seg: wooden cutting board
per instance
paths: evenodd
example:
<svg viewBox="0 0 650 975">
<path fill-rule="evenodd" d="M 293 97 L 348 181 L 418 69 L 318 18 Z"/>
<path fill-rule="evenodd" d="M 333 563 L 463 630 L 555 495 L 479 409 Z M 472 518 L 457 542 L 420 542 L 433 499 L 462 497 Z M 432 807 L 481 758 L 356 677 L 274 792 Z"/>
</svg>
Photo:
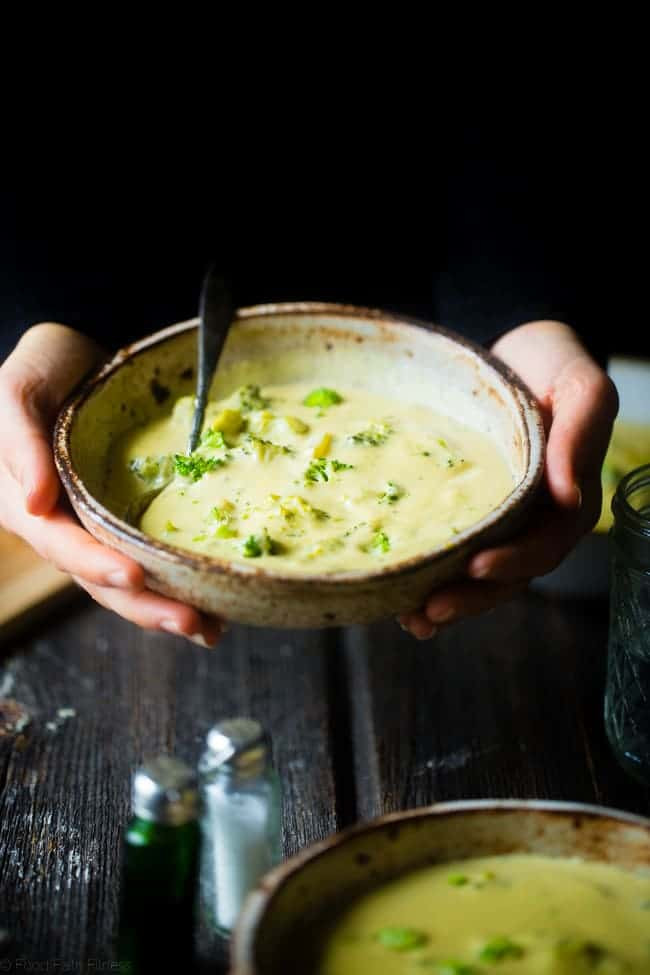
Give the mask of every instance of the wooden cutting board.
<svg viewBox="0 0 650 975">
<path fill-rule="evenodd" d="M 35 619 L 38 612 L 57 598 L 75 587 L 70 577 L 59 571 L 35 553 L 33 549 L 21 539 L 0 529 L 0 638 L 5 637 L 11 628 L 12 632 L 15 625 Z"/>
</svg>

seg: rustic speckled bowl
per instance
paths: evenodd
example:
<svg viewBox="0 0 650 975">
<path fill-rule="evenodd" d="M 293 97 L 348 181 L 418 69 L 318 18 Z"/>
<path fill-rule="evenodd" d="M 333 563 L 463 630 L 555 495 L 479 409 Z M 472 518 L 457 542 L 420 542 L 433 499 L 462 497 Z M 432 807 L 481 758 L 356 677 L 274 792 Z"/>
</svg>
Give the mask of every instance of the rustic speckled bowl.
<svg viewBox="0 0 650 975">
<path fill-rule="evenodd" d="M 304 303 L 259 306 L 240 310 L 227 339 L 212 394 L 224 397 L 244 382 L 313 381 L 315 385 L 356 386 L 409 401 L 428 403 L 494 438 L 512 468 L 515 486 L 509 496 L 483 519 L 457 535 L 449 545 L 374 571 L 297 576 L 186 551 L 150 537 L 124 521 L 124 514 L 106 495 L 110 445 L 123 431 L 167 413 L 176 397 L 193 392 L 197 320 L 173 325 L 117 353 L 63 409 L 56 424 L 54 449 L 58 470 L 79 519 L 97 539 L 137 560 L 145 569 L 148 587 L 212 613 L 238 622 L 279 627 L 318 627 L 369 622 L 418 609 L 431 589 L 459 575 L 470 554 L 513 533 L 523 520 L 542 476 L 544 452 L 543 424 L 533 398 L 522 383 L 481 348 L 446 330 L 381 312 L 339 305 Z"/>
<path fill-rule="evenodd" d="M 430 864 L 478 856 L 523 852 L 552 856 L 569 856 L 610 863 L 629 869 L 650 870 L 650 821 L 621 812 L 588 805 L 554 802 L 481 800 L 450 803 L 389 815 L 340 833 L 306 849 L 266 875 L 249 896 L 238 922 L 231 949 L 231 975 L 310 975 L 310 955 L 320 923 L 327 920 L 349 900 L 406 871 Z"/>
</svg>

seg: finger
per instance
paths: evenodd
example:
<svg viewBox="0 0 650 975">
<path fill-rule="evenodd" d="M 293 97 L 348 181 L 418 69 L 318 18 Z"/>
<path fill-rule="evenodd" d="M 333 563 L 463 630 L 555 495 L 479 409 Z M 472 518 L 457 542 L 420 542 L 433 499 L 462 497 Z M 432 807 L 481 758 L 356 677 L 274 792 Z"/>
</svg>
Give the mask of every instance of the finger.
<svg viewBox="0 0 650 975">
<path fill-rule="evenodd" d="M 48 429 L 40 412 L 37 390 L 26 374 L 14 375 L 3 373 L 0 388 L 0 408 L 3 419 L 2 430 L 0 434 L 0 457 L 3 466 L 18 486 L 26 509 L 30 514 L 42 515 L 54 509 L 59 493 L 59 481 L 54 463 Z"/>
<path fill-rule="evenodd" d="M 604 372 L 587 356 L 579 356 L 559 376 L 552 393 L 552 420 L 546 455 L 546 480 L 553 499 L 562 507 L 575 509 L 581 506 L 585 482 L 599 478 L 618 406 L 618 399 L 614 385 Z"/>
<path fill-rule="evenodd" d="M 60 510 L 37 518 L 20 511 L 7 527 L 21 535 L 45 559 L 51 562 L 61 570 L 90 583 L 102 586 L 113 586 L 128 589 L 141 590 L 144 585 L 144 573 L 142 567 L 128 557 L 97 542 L 68 514 Z"/>
<path fill-rule="evenodd" d="M 504 583 L 522 582 L 549 573 L 558 566 L 582 536 L 592 528 L 599 516 L 601 505 L 601 488 L 599 480 L 585 482 L 582 505 L 578 514 L 557 508 L 553 509 L 540 509 L 532 527 L 508 544 L 482 551 L 473 557 L 468 564 L 467 573 L 473 579 Z"/>
<path fill-rule="evenodd" d="M 204 616 L 189 606 L 174 601 L 147 590 L 135 594 L 114 589 L 91 585 L 81 578 L 75 579 L 99 604 L 141 627 L 153 630 L 161 630 L 176 635 L 182 636 L 202 646 L 216 646 L 227 627 L 222 621 Z"/>
<path fill-rule="evenodd" d="M 438 625 L 451 622 L 464 617 L 477 615 L 513 598 L 524 589 L 527 583 L 507 584 L 479 581 L 471 581 L 442 589 L 433 593 L 424 607 L 424 615 L 431 624 Z"/>
<path fill-rule="evenodd" d="M 432 624 L 422 613 L 404 615 L 399 617 L 398 621 L 402 629 L 409 633 L 417 639 L 422 641 L 432 639 L 435 635 L 437 631 L 437 627 Z"/>
<path fill-rule="evenodd" d="M 100 350 L 94 343 L 65 326 L 47 323 L 35 326 L 26 332 L 0 370 L 0 405 L 3 419 L 0 447 L 0 455 L 4 466 L 20 487 L 27 511 L 35 516 L 44 514 L 54 509 L 59 493 L 59 483 L 53 460 L 50 439 L 50 428 L 59 407 L 69 392 L 98 359 Z"/>
</svg>

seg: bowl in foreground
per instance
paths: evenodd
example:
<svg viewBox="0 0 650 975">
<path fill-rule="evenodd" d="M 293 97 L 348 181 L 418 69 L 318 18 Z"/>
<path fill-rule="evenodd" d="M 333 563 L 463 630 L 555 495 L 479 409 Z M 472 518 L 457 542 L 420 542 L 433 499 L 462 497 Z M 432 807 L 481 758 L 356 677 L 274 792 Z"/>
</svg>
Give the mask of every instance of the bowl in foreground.
<svg viewBox="0 0 650 975">
<path fill-rule="evenodd" d="M 120 352 L 62 409 L 55 431 L 55 455 L 58 469 L 72 504 L 82 523 L 97 539 L 135 559 L 145 568 L 148 587 L 212 613 L 242 623 L 274 626 L 311 627 L 365 623 L 418 609 L 431 589 L 457 576 L 471 553 L 508 536 L 520 525 L 534 496 L 543 470 L 544 436 L 540 414 L 529 391 L 513 374 L 477 346 L 446 330 L 398 318 L 387 313 L 337 305 L 287 304 L 241 309 L 229 333 L 211 395 L 224 398 L 242 384 L 301 381 L 358 388 L 429 406 L 491 436 L 511 468 L 514 486 L 507 498 L 484 518 L 458 534 L 444 547 L 371 571 L 298 576 L 187 551 L 145 535 L 125 520 L 125 513 L 107 493 L 111 444 L 127 430 L 167 414 L 176 398 L 194 392 L 197 320 L 181 323 L 149 336 Z"/>
<path fill-rule="evenodd" d="M 511 853 L 535 853 L 547 856 L 577 857 L 616 865 L 628 869 L 650 869 L 650 820 L 603 808 L 572 803 L 500 800 L 446 802 L 427 808 L 392 814 L 335 835 L 306 849 L 266 875 L 248 898 L 237 925 L 231 953 L 231 975 L 291 975 L 308 971 L 296 944 L 310 945 L 310 932 L 330 917 L 347 901 L 413 868 L 460 859 Z"/>
</svg>

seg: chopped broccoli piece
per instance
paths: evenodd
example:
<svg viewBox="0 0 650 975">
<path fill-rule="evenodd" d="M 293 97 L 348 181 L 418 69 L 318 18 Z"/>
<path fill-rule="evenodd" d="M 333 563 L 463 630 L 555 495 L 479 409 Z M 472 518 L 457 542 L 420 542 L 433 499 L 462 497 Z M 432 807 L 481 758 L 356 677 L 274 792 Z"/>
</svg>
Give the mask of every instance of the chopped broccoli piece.
<svg viewBox="0 0 650 975">
<path fill-rule="evenodd" d="M 271 538 L 265 528 L 261 535 L 250 535 L 244 542 L 242 546 L 242 552 L 245 557 L 254 558 L 264 555 L 272 555 L 279 554 L 283 547 L 275 540 Z"/>
<path fill-rule="evenodd" d="M 232 514 L 235 509 L 235 505 L 225 500 L 220 507 L 213 507 L 210 513 L 210 517 L 214 520 L 220 523 L 229 523 L 232 517 Z"/>
<path fill-rule="evenodd" d="M 307 515 L 318 520 L 327 520 L 331 517 L 327 512 L 321 509 L 313 507 L 307 500 L 299 496 L 295 495 L 286 497 L 280 505 L 280 512 L 283 518 L 287 521 L 292 521 L 299 514 Z"/>
<path fill-rule="evenodd" d="M 580 961 L 587 963 L 591 967 L 597 967 L 608 955 L 607 950 L 594 942 L 570 938 L 572 939 L 564 939 L 557 944 L 555 948 L 555 954 L 557 959 Z"/>
<path fill-rule="evenodd" d="M 202 445 L 212 449 L 225 449 L 227 446 L 223 434 L 220 430 L 210 429 L 203 434 L 201 442 Z"/>
<path fill-rule="evenodd" d="M 159 486 L 167 480 L 173 475 L 174 465 L 172 458 L 168 455 L 164 455 L 159 457 L 152 457 L 150 456 L 132 459 L 129 463 L 129 469 L 141 480 L 153 487 Z"/>
<path fill-rule="evenodd" d="M 259 385 L 248 384 L 240 388 L 238 392 L 241 411 L 248 412 L 266 409 L 270 404 L 270 400 L 262 396 Z"/>
<path fill-rule="evenodd" d="M 437 963 L 435 969 L 435 975 L 474 975 L 478 971 L 475 967 L 456 960 L 448 960 Z"/>
<path fill-rule="evenodd" d="M 202 542 L 207 540 L 207 536 L 204 534 L 195 535 L 192 539 L 193 542 Z"/>
<path fill-rule="evenodd" d="M 416 929 L 405 927 L 387 927 L 379 930 L 376 935 L 376 938 L 383 946 L 396 951 L 410 951 L 421 947 L 429 941 L 426 933 Z"/>
<path fill-rule="evenodd" d="M 318 481 L 329 481 L 329 477 L 330 473 L 344 470 L 353 469 L 353 465 L 345 464 L 335 459 L 329 460 L 323 457 L 320 457 L 312 462 L 307 469 L 304 476 L 306 484 L 312 484 Z"/>
<path fill-rule="evenodd" d="M 326 408 L 340 403 L 344 400 L 337 391 L 323 387 L 312 390 L 303 401 L 303 405 L 310 407 Z"/>
<path fill-rule="evenodd" d="M 169 533 L 178 531 L 178 530 L 177 526 L 171 521 L 169 519 L 166 523 L 165 528 L 165 532 Z"/>
<path fill-rule="evenodd" d="M 388 537 L 384 531 L 379 531 L 374 534 L 369 547 L 383 553 L 390 551 L 390 542 Z"/>
<path fill-rule="evenodd" d="M 373 424 L 367 429 L 359 432 L 350 436 L 349 439 L 357 445 L 370 446 L 375 447 L 384 444 L 392 432 L 392 428 L 387 424 L 383 423 L 381 424 Z"/>
<path fill-rule="evenodd" d="M 200 480 L 204 474 L 211 472 L 224 465 L 225 461 L 223 459 L 210 457 L 207 458 L 199 455 L 187 455 L 175 454 L 174 461 L 176 471 L 183 476 L 191 478 L 194 482 Z"/>
<path fill-rule="evenodd" d="M 509 958 L 521 958 L 524 953 L 523 948 L 505 936 L 498 936 L 486 943 L 479 953 L 479 959 L 484 962 L 494 963 Z"/>
<path fill-rule="evenodd" d="M 406 494 L 405 490 L 393 482 L 388 480 L 386 489 L 379 497 L 379 503 L 394 504 Z"/>
<path fill-rule="evenodd" d="M 312 462 L 307 469 L 304 476 L 307 483 L 315 483 L 320 480 L 325 482 L 329 481 L 329 476 L 327 470 L 327 460 L 323 457 Z"/>
<path fill-rule="evenodd" d="M 215 537 L 224 539 L 233 538 L 237 536 L 237 531 L 229 526 L 227 523 L 223 523 L 218 527 L 214 533 Z"/>
<path fill-rule="evenodd" d="M 465 875 L 460 873 L 450 873 L 447 878 L 448 883 L 453 886 L 461 886 L 465 885 L 469 882 L 469 878 Z"/>
<path fill-rule="evenodd" d="M 250 558 L 262 556 L 262 548 L 258 540 L 254 535 L 250 535 L 244 542 L 242 548 L 243 555 Z"/>
<path fill-rule="evenodd" d="M 252 434 L 248 434 L 245 441 L 254 448 L 260 460 L 263 461 L 271 460 L 280 454 L 290 455 L 294 452 L 291 448 L 285 445 L 276 444 L 268 440 L 263 439 Z"/>
</svg>

